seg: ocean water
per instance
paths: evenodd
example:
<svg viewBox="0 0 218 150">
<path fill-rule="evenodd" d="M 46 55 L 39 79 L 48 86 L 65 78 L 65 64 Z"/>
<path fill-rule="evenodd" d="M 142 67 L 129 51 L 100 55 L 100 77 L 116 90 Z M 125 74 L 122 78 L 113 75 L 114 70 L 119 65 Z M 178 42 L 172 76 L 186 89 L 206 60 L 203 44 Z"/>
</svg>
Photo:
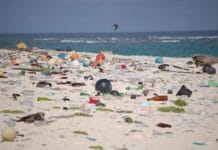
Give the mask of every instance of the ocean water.
<svg viewBox="0 0 218 150">
<path fill-rule="evenodd" d="M 74 33 L 42 34 L 0 34 L 0 48 L 12 48 L 16 47 L 16 44 L 22 41 L 26 43 L 28 47 L 32 48 L 35 47 L 43 49 L 54 50 L 64 50 L 68 49 L 75 50 L 81 52 L 90 52 L 111 51 L 115 54 L 128 55 L 138 55 L 157 56 L 180 57 L 189 57 L 195 54 L 205 54 L 209 55 L 218 56 L 218 31 L 210 31 L 198 32 L 193 32 L 130 32 L 122 32 L 100 33 Z"/>
</svg>

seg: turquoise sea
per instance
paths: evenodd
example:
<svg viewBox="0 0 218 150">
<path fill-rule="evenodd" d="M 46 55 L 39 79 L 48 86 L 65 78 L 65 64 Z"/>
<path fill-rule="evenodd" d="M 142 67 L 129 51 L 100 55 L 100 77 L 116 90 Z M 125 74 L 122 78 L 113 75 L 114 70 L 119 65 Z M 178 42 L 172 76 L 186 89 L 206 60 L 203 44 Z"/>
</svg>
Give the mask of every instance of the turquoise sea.
<svg viewBox="0 0 218 150">
<path fill-rule="evenodd" d="M 43 48 L 41 49 L 64 50 L 68 49 L 75 50 L 81 52 L 92 52 L 107 51 L 111 51 L 115 54 L 128 55 L 138 55 L 159 56 L 182 57 L 189 57 L 195 54 L 205 54 L 209 55 L 218 56 L 218 31 L 196 31 L 194 32 L 121 32 L 99 33 L 52 33 L 36 34 L 38 33 L 30 34 L 0 34 L 0 48 L 12 48 L 16 47 L 16 44 L 22 41 L 26 43 L 28 47 L 32 48 L 34 47 Z"/>
</svg>

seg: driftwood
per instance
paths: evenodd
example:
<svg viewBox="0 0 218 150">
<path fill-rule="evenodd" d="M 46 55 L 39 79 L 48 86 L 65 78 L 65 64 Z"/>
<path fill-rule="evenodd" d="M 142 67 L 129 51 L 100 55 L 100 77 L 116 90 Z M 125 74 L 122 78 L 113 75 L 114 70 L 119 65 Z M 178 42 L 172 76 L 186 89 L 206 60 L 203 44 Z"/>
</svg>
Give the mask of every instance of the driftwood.
<svg viewBox="0 0 218 150">
<path fill-rule="evenodd" d="M 198 66 L 202 66 L 206 64 L 208 64 L 212 65 L 218 63 L 218 57 L 211 56 L 207 55 L 194 55 L 192 58 L 196 65 Z"/>
</svg>

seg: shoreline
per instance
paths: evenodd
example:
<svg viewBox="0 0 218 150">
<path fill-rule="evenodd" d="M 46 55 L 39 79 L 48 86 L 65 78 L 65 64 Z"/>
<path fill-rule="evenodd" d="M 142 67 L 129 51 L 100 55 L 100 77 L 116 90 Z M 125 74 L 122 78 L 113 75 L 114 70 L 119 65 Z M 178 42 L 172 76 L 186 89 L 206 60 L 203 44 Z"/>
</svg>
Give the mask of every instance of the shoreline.
<svg viewBox="0 0 218 150">
<path fill-rule="evenodd" d="M 81 51 L 73 50 L 69 51 L 65 50 L 49 49 L 43 49 L 39 48 L 35 47 L 37 48 L 29 48 L 21 50 L 20 50 L 16 48 L 0 48 L 0 52 L 1 50 L 6 51 L 4 50 L 9 51 L 20 51 L 31 52 L 35 52 L 39 51 L 37 52 L 43 51 L 47 52 L 51 51 L 49 52 L 64 53 L 70 53 L 77 52 L 82 54 L 86 54 L 95 55 L 99 53 L 103 53 L 112 55 L 120 57 L 155 57 L 153 58 L 157 57 L 170 58 L 176 58 L 187 59 L 189 58 L 190 60 L 193 55 L 205 55 L 203 54 L 194 54 L 191 56 L 178 57 L 162 56 L 145 55 L 126 55 L 118 54 L 114 54 L 113 51 L 103 51 L 99 50 L 99 52 L 91 52 Z M 209 54 L 208 56 L 210 56 Z"/>
</svg>

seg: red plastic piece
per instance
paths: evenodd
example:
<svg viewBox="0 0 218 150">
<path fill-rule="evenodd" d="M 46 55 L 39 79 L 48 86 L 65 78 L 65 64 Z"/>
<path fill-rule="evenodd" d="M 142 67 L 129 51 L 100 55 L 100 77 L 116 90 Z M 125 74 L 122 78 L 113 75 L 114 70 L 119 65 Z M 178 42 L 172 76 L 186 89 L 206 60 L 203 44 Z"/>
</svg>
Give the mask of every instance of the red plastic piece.
<svg viewBox="0 0 218 150">
<path fill-rule="evenodd" d="M 100 103 L 100 100 L 97 99 L 93 97 L 90 97 L 89 99 L 89 103 L 92 104 L 96 104 Z"/>
<path fill-rule="evenodd" d="M 121 64 L 121 68 L 124 69 L 126 69 L 126 65 L 125 64 Z"/>
<path fill-rule="evenodd" d="M 97 60 L 105 60 L 105 55 L 103 53 L 99 53 L 96 57 Z"/>
</svg>

